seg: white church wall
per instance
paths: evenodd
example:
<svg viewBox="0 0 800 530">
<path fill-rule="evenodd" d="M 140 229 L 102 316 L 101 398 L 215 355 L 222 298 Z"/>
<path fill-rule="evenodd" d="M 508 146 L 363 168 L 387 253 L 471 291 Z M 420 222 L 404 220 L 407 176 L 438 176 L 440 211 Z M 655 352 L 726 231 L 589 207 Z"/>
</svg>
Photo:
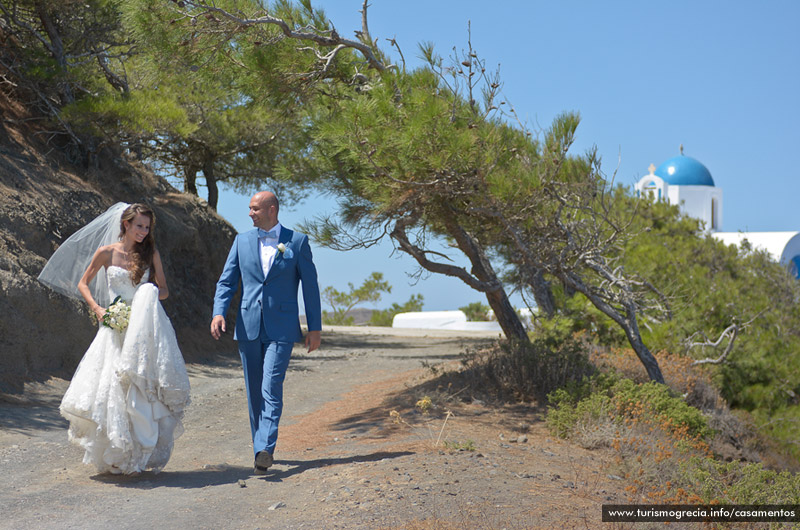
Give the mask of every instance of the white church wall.
<svg viewBox="0 0 800 530">
<path fill-rule="evenodd" d="M 779 263 L 786 266 L 796 257 L 800 256 L 800 232 L 792 231 L 782 231 L 780 232 L 720 232 L 713 234 L 715 238 L 729 245 L 733 244 L 739 246 L 746 239 L 751 245 L 754 248 L 765 251 L 770 254 L 773 259 Z"/>
<path fill-rule="evenodd" d="M 665 201 L 669 195 L 669 185 L 661 178 L 651 173 L 638 181 L 634 186 L 638 197 L 647 198 L 654 200 Z"/>
<path fill-rule="evenodd" d="M 718 231 L 722 225 L 722 193 L 719 188 L 708 186 L 690 186 L 683 185 L 679 186 L 670 186 L 670 204 L 679 204 L 682 212 L 704 222 L 706 231 Z M 715 219 L 712 223 L 712 214 Z M 716 204 L 712 206 L 714 200 Z"/>
</svg>

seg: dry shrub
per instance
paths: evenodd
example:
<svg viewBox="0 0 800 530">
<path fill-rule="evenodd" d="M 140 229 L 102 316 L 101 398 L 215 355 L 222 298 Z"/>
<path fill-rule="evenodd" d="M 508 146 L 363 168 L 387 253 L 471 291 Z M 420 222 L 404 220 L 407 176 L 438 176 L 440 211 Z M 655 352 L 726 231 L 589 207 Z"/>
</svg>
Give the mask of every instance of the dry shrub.
<svg viewBox="0 0 800 530">
<path fill-rule="evenodd" d="M 666 383 L 672 390 L 687 397 L 687 402 L 692 405 L 703 410 L 713 408 L 725 402 L 714 388 L 708 371 L 691 364 L 695 361 L 691 358 L 664 351 L 654 354 Z M 637 382 L 647 382 L 649 379 L 643 365 L 631 348 L 619 348 L 609 349 L 595 348 L 591 353 L 590 361 L 602 370 L 612 369 L 624 376 Z"/>
<path fill-rule="evenodd" d="M 686 403 L 704 412 L 709 420 L 709 425 L 716 433 L 710 445 L 713 452 L 718 458 L 728 461 L 734 460 L 760 462 L 771 468 L 786 468 L 791 462 L 767 439 L 759 434 L 754 422 L 746 411 L 732 411 L 711 380 L 712 370 L 706 366 L 693 365 L 694 359 L 660 350 L 655 356 L 664 376 L 666 384 L 675 392 L 681 395 Z M 626 377 L 638 382 L 646 382 L 648 379 L 646 371 L 633 350 L 629 348 L 609 349 L 591 349 L 590 361 L 602 371 L 611 369 Z"/>
<path fill-rule="evenodd" d="M 595 370 L 589 361 L 589 352 L 592 347 L 582 334 L 575 334 L 560 342 L 551 340 L 546 337 L 536 337 L 529 343 L 505 341 L 498 342 L 495 346 L 471 353 L 465 361 L 464 374 L 493 395 L 504 400 L 533 401 L 544 403 L 548 394 L 555 390 L 593 374 Z"/>
</svg>

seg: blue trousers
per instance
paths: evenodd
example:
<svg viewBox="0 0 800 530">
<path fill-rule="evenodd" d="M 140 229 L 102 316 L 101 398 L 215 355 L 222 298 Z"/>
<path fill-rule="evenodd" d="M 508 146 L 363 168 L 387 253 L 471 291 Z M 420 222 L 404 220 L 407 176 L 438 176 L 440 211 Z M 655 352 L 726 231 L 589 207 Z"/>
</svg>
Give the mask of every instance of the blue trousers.
<svg viewBox="0 0 800 530">
<path fill-rule="evenodd" d="M 239 341 L 238 345 L 243 367 L 247 394 L 254 454 L 264 450 L 274 453 L 278 435 L 278 426 L 283 407 L 283 385 L 294 343 L 270 341 L 263 327 L 259 339 L 252 341 Z"/>
</svg>

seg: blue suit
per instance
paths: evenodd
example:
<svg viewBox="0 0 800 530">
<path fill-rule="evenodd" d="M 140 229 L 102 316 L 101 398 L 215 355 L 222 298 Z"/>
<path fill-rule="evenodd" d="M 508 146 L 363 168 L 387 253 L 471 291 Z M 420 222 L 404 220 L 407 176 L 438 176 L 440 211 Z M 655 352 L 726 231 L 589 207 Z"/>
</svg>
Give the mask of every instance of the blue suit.
<svg viewBox="0 0 800 530">
<path fill-rule="evenodd" d="M 262 268 L 257 229 L 240 234 L 235 239 L 216 287 L 213 315 L 226 315 L 232 299 L 241 285 L 242 294 L 234 332 L 242 360 L 249 406 L 254 453 L 266 450 L 273 454 L 277 440 L 278 426 L 283 404 L 283 383 L 294 343 L 302 340 L 297 299 L 298 287 L 301 282 L 308 327 L 309 331 L 321 330 L 321 305 L 317 274 L 307 236 L 282 227 L 278 241 L 285 246 L 285 251 L 277 253 L 266 277 Z"/>
</svg>

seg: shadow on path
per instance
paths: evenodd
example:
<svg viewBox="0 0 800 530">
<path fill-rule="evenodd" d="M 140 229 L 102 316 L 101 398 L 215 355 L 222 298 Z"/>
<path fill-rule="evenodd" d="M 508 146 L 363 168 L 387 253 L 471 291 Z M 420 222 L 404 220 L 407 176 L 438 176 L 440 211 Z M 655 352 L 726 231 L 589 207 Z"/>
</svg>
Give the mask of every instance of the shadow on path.
<svg viewBox="0 0 800 530">
<path fill-rule="evenodd" d="M 291 467 L 285 470 L 272 468 L 268 474 L 262 478 L 268 481 L 278 482 L 282 480 L 309 470 L 314 469 L 338 465 L 343 465 L 355 463 L 372 462 L 388 459 L 397 458 L 416 454 L 410 451 L 400 451 L 390 452 L 383 451 L 364 455 L 354 455 L 349 457 L 335 458 L 327 458 L 312 460 L 281 460 L 277 462 L 281 466 L 286 465 Z"/>
<path fill-rule="evenodd" d="M 10 400 L 0 400 L 0 429 L 11 432 L 29 435 L 36 431 L 42 431 L 68 428 L 68 422 L 59 414 L 59 407 L 60 401 L 42 402 L 44 401 L 26 402 L 22 401 L 9 403 Z"/>
<path fill-rule="evenodd" d="M 312 460 L 279 460 L 266 476 L 258 477 L 252 475 L 252 468 L 225 464 L 213 465 L 201 470 L 168 472 L 164 471 L 159 473 L 145 472 L 135 476 L 106 474 L 99 474 L 89 477 L 94 481 L 126 488 L 148 490 L 165 487 L 170 488 L 192 489 L 224 485 L 251 478 L 259 478 L 267 481 L 278 482 L 312 469 L 363 462 L 372 462 L 390 458 L 397 458 L 414 454 L 408 451 L 399 452 L 381 452 L 337 458 L 327 458 Z M 288 465 L 288 469 L 281 469 Z"/>
</svg>

